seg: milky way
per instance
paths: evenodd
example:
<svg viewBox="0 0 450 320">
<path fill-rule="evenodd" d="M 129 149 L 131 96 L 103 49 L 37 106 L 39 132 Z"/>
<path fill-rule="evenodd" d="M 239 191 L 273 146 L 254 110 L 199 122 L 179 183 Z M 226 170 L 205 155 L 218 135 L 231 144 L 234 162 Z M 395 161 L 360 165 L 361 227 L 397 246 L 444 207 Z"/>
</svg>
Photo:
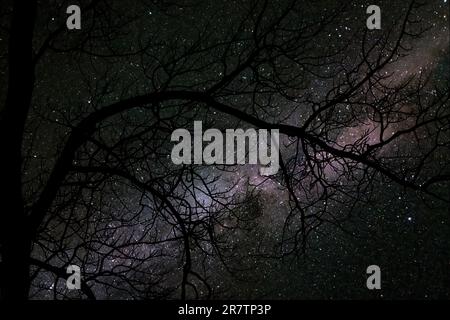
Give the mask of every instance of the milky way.
<svg viewBox="0 0 450 320">
<path fill-rule="evenodd" d="M 449 298 L 450 224 L 448 210 L 449 188 L 449 3 L 445 0 L 429 0 L 423 7 L 408 1 L 377 1 L 381 9 L 381 30 L 366 30 L 366 1 L 233 1 L 167 2 L 146 1 L 82 5 L 82 30 L 67 32 L 65 6 L 39 3 L 33 42 L 35 58 L 32 98 L 23 134 L 21 190 L 24 198 L 24 211 L 31 217 L 47 205 L 30 241 L 32 263 L 30 297 L 37 299 L 84 298 L 93 295 L 100 299 L 315 298 L 329 299 L 404 298 Z M 280 171 L 267 177 L 260 174 L 261 165 L 175 164 L 170 157 L 174 142 L 169 140 L 175 129 L 193 130 L 194 121 L 202 121 L 203 129 L 280 129 Z M 60 271 L 70 264 L 81 265 L 87 291 L 68 291 Z M 377 264 L 382 270 L 383 290 L 368 290 L 365 284 L 367 266 Z M 8 59 L 1 59 L 0 90 L 3 98 L 8 92 Z M 8 50 L 7 18 L 0 33 L 1 53 Z M 1 12 L 11 17 L 9 2 Z"/>
</svg>

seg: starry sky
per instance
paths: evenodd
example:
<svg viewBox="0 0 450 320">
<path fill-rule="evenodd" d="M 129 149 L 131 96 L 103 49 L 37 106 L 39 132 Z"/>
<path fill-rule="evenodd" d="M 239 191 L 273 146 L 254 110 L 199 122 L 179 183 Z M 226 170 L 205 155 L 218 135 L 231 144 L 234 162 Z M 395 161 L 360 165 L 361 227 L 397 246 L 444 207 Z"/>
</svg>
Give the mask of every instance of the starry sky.
<svg viewBox="0 0 450 320">
<path fill-rule="evenodd" d="M 79 123 L 100 111 L 123 104 L 124 109 L 99 121 L 73 155 L 71 164 L 33 244 L 33 258 L 61 268 L 69 264 L 80 264 L 87 284 L 98 299 L 202 298 L 227 299 L 425 299 L 450 298 L 450 291 L 449 132 L 449 4 L 447 0 L 427 0 L 419 6 L 408 1 L 272 1 L 182 1 L 178 3 L 139 0 L 127 2 L 81 1 L 82 30 L 65 30 L 67 0 L 39 3 L 33 41 L 35 53 L 42 51 L 36 64 L 32 103 L 24 134 L 23 192 L 27 207 L 33 208 L 63 150 Z M 280 129 L 281 168 L 275 176 L 260 176 L 259 165 L 174 165 L 171 161 L 171 132 L 179 127 L 192 131 L 194 121 L 203 121 L 204 128 L 259 128 L 258 123 Z M 30 299 L 84 298 L 86 293 L 67 290 L 63 279 L 48 270 L 33 266 Z M 0 93 L 4 98 L 7 86 L 7 19 L 2 19 Z M 382 290 L 366 289 L 366 267 L 373 264 L 381 266 Z M 381 30 L 366 30 L 366 7 L 374 3 L 381 8 Z M 145 95 L 175 92 L 200 93 L 200 98 L 147 99 Z M 1 7 L 2 15 L 11 16 L 11 5 L 7 0 Z M 208 101 L 204 96 L 228 107 L 228 111 Z M 236 109 L 250 118 L 236 117 Z"/>
</svg>

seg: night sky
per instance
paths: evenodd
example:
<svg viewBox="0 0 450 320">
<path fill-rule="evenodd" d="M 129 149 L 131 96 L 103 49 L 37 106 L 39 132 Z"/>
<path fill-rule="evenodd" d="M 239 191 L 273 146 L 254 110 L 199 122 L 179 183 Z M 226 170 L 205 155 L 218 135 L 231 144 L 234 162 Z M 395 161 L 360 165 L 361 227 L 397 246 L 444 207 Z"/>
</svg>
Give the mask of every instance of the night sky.
<svg viewBox="0 0 450 320">
<path fill-rule="evenodd" d="M 81 266 L 83 281 L 97 299 L 231 299 L 450 299 L 450 159 L 449 4 L 447 0 L 426 0 L 420 4 L 407 1 L 191 1 L 67 1 L 38 2 L 33 37 L 35 65 L 32 98 L 23 134 L 22 155 L 22 189 L 25 213 L 31 217 L 59 162 L 65 170 L 32 242 L 31 258 L 42 263 L 31 263 L 29 299 L 87 298 L 86 291 L 67 290 L 64 278 L 57 272 L 72 264 Z M 203 121 L 203 129 L 280 128 L 281 169 L 275 176 L 260 176 L 259 165 L 174 165 L 171 159 L 171 133 L 179 127 L 193 131 L 194 121 Z M 4 102 L 8 88 L 8 33 L 12 10 L 12 1 L 3 1 L 0 37 L 0 94 Z M 66 30 L 66 7 L 71 4 L 81 5 L 82 30 Z M 366 29 L 366 9 L 371 3 L 381 7 L 381 30 Z M 382 290 L 368 290 L 366 268 L 374 264 L 381 267 Z M 75 139 L 81 139 L 68 160 L 62 158 L 67 147 Z"/>
</svg>

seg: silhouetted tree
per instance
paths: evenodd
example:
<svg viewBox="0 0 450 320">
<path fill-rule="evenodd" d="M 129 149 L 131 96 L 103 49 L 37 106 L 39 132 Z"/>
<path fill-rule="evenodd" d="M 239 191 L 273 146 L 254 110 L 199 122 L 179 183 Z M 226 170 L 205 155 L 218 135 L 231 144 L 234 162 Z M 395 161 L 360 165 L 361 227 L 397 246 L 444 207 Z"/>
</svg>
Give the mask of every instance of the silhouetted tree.
<svg viewBox="0 0 450 320">
<path fill-rule="evenodd" d="M 373 34 L 362 27 L 340 41 L 324 42 L 333 26 L 351 10 L 340 3 L 324 12 L 297 1 L 238 1 L 234 5 L 195 3 L 137 2 L 132 5 L 93 1 L 82 6 L 83 23 L 80 31 L 68 32 L 65 27 L 65 0 L 51 8 L 31 2 L 15 1 L 11 14 L 7 55 L 8 87 L 0 121 L 1 164 L 1 235 L 2 297 L 7 299 L 83 297 L 180 298 L 212 298 L 226 292 L 214 285 L 214 270 L 223 270 L 232 277 L 242 278 L 252 259 L 277 259 L 307 253 L 310 235 L 325 223 L 341 227 L 362 204 L 371 202 L 375 190 L 384 184 L 394 184 L 419 195 L 425 204 L 429 201 L 448 202 L 449 93 L 447 81 L 438 88 L 427 71 L 400 77 L 396 69 L 427 31 L 427 25 L 418 19 L 419 4 L 412 2 L 389 26 Z M 259 223 L 266 204 L 254 185 L 233 179 L 240 172 L 236 166 L 174 165 L 170 158 L 170 134 L 177 128 L 191 128 L 194 120 L 203 120 L 205 126 L 223 129 L 244 126 L 279 130 L 282 135 L 280 174 L 267 178 L 287 193 L 288 212 L 280 213 L 283 223 L 278 237 L 271 237 L 250 248 L 242 244 L 244 238 L 264 239 Z M 63 281 L 69 264 L 78 264 L 84 272 L 81 293 L 67 292 Z"/>
</svg>

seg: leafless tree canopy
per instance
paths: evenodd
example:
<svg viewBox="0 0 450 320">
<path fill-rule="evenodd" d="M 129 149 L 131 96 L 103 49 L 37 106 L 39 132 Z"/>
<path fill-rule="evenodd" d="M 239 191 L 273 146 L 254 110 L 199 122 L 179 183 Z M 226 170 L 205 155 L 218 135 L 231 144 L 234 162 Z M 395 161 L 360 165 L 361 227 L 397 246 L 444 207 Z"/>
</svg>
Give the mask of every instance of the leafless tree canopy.
<svg viewBox="0 0 450 320">
<path fill-rule="evenodd" d="M 356 242 L 369 247 L 409 245 L 420 270 L 420 261 L 435 261 L 436 272 L 446 272 L 439 259 L 448 246 L 444 236 L 448 231 L 450 116 L 448 72 L 439 70 L 449 65 L 436 58 L 448 55 L 448 37 L 426 18 L 430 7 L 416 2 L 386 3 L 382 30 L 369 30 L 365 27 L 366 13 L 362 3 L 311 1 L 135 1 L 131 3 L 96 0 L 82 2 L 82 30 L 67 31 L 67 1 L 53 1 L 46 5 L 32 1 L 2 5 L 1 58 L 2 98 L 1 129 L 1 211 L 2 296 L 40 299 L 87 298 L 128 298 L 137 299 L 260 297 L 277 298 L 277 280 L 302 278 L 304 291 L 296 296 L 317 295 L 321 290 L 308 281 L 308 274 L 327 270 L 315 260 L 324 246 L 330 251 L 338 240 L 353 244 L 345 249 L 339 244 L 343 259 L 365 254 L 351 249 Z M 280 130 L 280 171 L 271 177 L 259 177 L 256 166 L 174 165 L 171 159 L 171 134 L 177 127 L 192 130 L 193 120 L 202 120 L 205 128 L 263 128 Z M 82 291 L 68 291 L 65 285 L 67 265 L 78 264 L 83 271 Z M 390 221 L 406 219 L 406 212 L 412 211 L 415 227 L 396 240 L 391 239 L 400 231 Z M 448 294 L 448 275 L 442 274 L 438 294 Z M 433 36 L 442 40 L 433 50 L 428 47 Z M 365 269 L 352 271 L 364 275 Z"/>
</svg>

